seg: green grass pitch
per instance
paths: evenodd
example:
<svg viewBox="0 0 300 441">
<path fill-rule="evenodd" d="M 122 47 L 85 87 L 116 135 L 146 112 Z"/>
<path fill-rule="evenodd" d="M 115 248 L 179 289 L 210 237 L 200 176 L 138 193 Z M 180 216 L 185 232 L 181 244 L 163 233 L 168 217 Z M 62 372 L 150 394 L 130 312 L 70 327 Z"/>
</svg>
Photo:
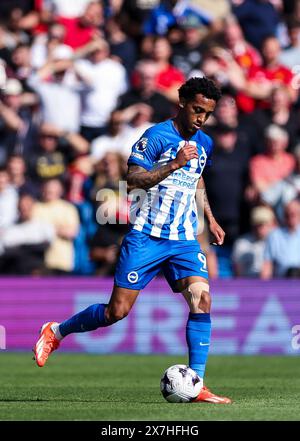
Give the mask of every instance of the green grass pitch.
<svg viewBox="0 0 300 441">
<path fill-rule="evenodd" d="M 0 420 L 96 420 L 101 421 L 124 420 L 165 421 L 240 420 L 300 420 L 300 362 L 298 357 L 210 356 L 207 368 L 206 385 L 218 393 L 230 396 L 234 401 L 233 405 L 193 404 L 170 404 L 163 399 L 159 389 L 160 378 L 164 370 L 172 364 L 186 363 L 186 358 L 175 356 L 102 355 L 54 353 L 44 368 L 38 368 L 31 359 L 31 354 L 2 352 L 0 367 Z"/>
</svg>

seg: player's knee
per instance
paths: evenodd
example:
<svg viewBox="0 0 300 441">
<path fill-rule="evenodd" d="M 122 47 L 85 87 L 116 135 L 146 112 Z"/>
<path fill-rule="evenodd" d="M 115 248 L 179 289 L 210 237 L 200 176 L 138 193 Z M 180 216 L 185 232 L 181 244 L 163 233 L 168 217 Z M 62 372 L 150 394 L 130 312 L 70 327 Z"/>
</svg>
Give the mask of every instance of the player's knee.
<svg viewBox="0 0 300 441">
<path fill-rule="evenodd" d="M 199 305 L 199 309 L 205 313 L 209 313 L 211 308 L 211 297 L 209 292 L 203 291 L 201 297 Z"/>
<path fill-rule="evenodd" d="M 206 312 L 210 311 L 211 300 L 209 292 L 209 284 L 202 282 L 195 282 L 188 286 L 183 292 L 183 294 L 189 305 L 191 313 Z"/>
</svg>

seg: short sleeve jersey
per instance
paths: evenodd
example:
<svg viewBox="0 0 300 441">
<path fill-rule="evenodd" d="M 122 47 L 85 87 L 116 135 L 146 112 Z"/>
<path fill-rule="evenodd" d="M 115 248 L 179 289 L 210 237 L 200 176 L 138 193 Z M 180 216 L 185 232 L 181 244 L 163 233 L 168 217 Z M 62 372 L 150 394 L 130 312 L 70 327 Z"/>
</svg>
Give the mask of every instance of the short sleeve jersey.
<svg viewBox="0 0 300 441">
<path fill-rule="evenodd" d="M 196 199 L 197 184 L 205 167 L 210 166 L 213 146 L 212 139 L 203 132 L 199 130 L 187 141 L 179 133 L 171 119 L 149 128 L 133 146 L 131 154 L 128 160 L 128 165 L 138 165 L 149 171 L 166 164 L 175 158 L 178 151 L 187 143 L 197 146 L 199 158 L 191 160 L 183 167 L 175 171 L 162 181 L 146 191 L 142 190 L 134 192 L 131 207 L 130 220 L 133 225 L 133 229 L 143 232 L 152 236 L 173 240 L 194 240 L 197 233 L 198 221 Z"/>
</svg>

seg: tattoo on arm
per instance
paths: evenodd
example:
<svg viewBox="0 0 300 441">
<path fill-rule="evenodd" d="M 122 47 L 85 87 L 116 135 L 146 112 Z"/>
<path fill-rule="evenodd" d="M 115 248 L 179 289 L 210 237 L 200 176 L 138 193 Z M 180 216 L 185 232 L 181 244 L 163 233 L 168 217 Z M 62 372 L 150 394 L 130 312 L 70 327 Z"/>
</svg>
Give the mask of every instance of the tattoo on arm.
<svg viewBox="0 0 300 441">
<path fill-rule="evenodd" d="M 209 203 L 206 191 L 205 183 L 203 177 L 201 176 L 198 183 L 198 189 L 199 189 L 203 191 L 203 207 L 204 213 L 209 221 L 210 221 L 215 218 L 214 217 Z"/>
<path fill-rule="evenodd" d="M 179 168 L 171 161 L 169 163 L 154 170 L 148 171 L 141 167 L 133 165 L 129 167 L 127 175 L 127 179 L 128 191 L 139 188 L 144 189 L 148 189 L 154 186 L 158 183 L 162 181 L 174 171 Z"/>
</svg>

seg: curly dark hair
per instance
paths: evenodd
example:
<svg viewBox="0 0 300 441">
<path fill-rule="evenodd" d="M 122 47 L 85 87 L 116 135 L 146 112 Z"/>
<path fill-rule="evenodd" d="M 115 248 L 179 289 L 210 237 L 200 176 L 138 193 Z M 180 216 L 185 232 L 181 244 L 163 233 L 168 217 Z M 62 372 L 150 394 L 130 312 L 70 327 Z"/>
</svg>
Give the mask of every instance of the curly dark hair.
<svg viewBox="0 0 300 441">
<path fill-rule="evenodd" d="M 184 83 L 179 89 L 179 98 L 183 98 L 187 101 L 190 101 L 194 99 L 196 94 L 200 94 L 204 95 L 207 99 L 212 99 L 217 102 L 221 97 L 221 92 L 220 90 L 213 81 L 205 77 L 193 77 Z"/>
</svg>

